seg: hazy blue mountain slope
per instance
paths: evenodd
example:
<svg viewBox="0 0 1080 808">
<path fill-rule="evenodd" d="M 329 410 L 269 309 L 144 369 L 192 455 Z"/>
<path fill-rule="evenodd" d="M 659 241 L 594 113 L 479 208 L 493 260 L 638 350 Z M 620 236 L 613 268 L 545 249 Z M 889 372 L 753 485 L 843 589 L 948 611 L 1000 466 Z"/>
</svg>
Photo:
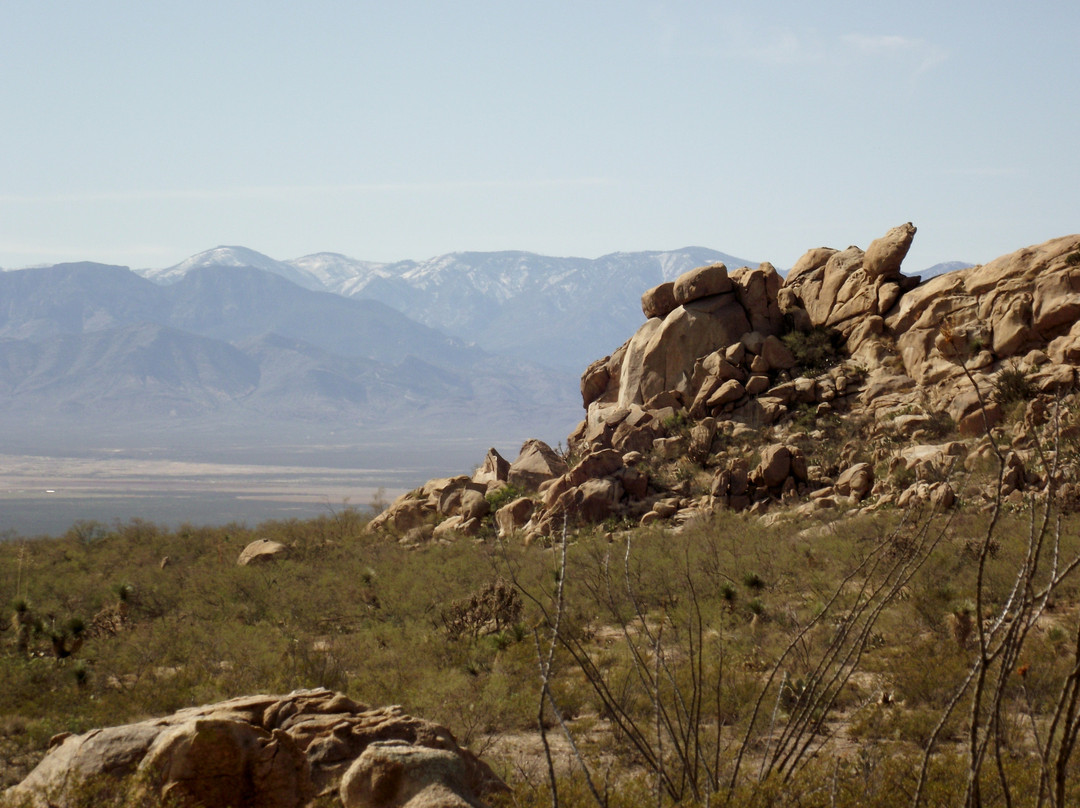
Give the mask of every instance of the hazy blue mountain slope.
<svg viewBox="0 0 1080 808">
<path fill-rule="evenodd" d="M 178 408 L 185 412 L 219 405 L 251 393 L 258 386 L 260 373 L 256 362 L 226 343 L 151 324 L 143 324 L 79 334 L 66 334 L 35 342 L 0 342 L 0 372 L 9 395 L 6 406 L 75 415 L 109 409 L 164 414 Z M 18 356 L 17 368 L 9 357 Z"/>
<path fill-rule="evenodd" d="M 288 262 L 318 279 L 329 289 L 347 297 L 378 300 L 414 318 L 492 351 L 578 372 L 595 358 L 615 349 L 641 323 L 640 291 L 676 277 L 688 269 L 722 260 L 732 269 L 756 263 L 704 248 L 692 247 L 681 250 L 611 254 L 597 259 L 551 257 L 518 251 L 453 253 L 424 261 L 383 264 L 353 260 L 334 253 L 315 254 Z"/>
<path fill-rule="evenodd" d="M 213 415 L 225 429 L 230 422 L 250 431 L 260 423 L 313 422 L 384 428 L 423 417 L 427 434 L 473 429 L 468 424 L 521 422 L 521 410 L 544 411 L 564 433 L 577 417 L 576 377 L 527 363 L 502 361 L 380 303 L 302 288 L 275 273 L 247 266 L 191 267 L 170 284 L 155 284 L 121 267 L 80 264 L 0 274 L 0 394 L 0 411 L 13 418 L 61 418 L 93 428 L 96 423 Z"/>
<path fill-rule="evenodd" d="M 160 287 L 122 267 L 84 262 L 0 273 L 0 336 L 22 339 L 37 339 L 60 334 L 78 334 L 145 322 L 160 322 L 166 317 L 164 296 Z"/>
<path fill-rule="evenodd" d="M 239 343 L 238 347 L 260 365 L 261 384 L 249 403 L 258 410 L 302 418 L 325 417 L 333 414 L 359 416 L 361 412 L 382 411 L 397 412 L 426 399 L 441 402 L 452 396 L 469 396 L 470 390 L 465 374 L 446 370 L 408 356 L 395 366 L 360 357 L 342 357 L 300 340 L 275 334 L 269 334 Z"/>
<path fill-rule="evenodd" d="M 236 341 L 270 333 L 298 339 L 338 355 L 372 358 L 384 362 L 394 362 L 412 353 L 428 360 L 466 366 L 478 356 L 476 351 L 375 301 L 347 299 L 333 294 L 302 289 L 280 277 L 249 267 L 206 267 L 191 271 L 181 280 L 162 289 L 169 302 L 169 323 L 177 328 L 229 341 Z"/>
<path fill-rule="evenodd" d="M 936 264 L 918 273 L 917 273 L 924 281 L 942 274 L 962 269 L 971 268 L 973 264 L 960 261 L 952 261 Z"/>
</svg>

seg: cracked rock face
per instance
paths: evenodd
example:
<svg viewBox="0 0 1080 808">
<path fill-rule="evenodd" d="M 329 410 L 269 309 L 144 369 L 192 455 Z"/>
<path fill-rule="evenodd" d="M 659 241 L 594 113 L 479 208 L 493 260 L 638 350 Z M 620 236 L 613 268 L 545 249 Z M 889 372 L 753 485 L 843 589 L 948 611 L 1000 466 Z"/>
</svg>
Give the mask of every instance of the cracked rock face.
<svg viewBox="0 0 1080 808">
<path fill-rule="evenodd" d="M 171 716 L 59 738 L 44 759 L 24 780 L 4 795 L 15 803 L 44 808 L 62 808 L 70 803 L 68 793 L 86 778 L 138 776 L 139 788 L 180 805 L 242 805 L 257 808 L 299 808 L 321 795 L 338 794 L 347 808 L 443 805 L 481 806 L 481 799 L 507 788 L 476 756 L 458 746 L 448 728 L 404 714 L 398 707 L 370 708 L 327 689 L 296 691 L 286 696 L 251 696 L 180 711 Z"/>
</svg>

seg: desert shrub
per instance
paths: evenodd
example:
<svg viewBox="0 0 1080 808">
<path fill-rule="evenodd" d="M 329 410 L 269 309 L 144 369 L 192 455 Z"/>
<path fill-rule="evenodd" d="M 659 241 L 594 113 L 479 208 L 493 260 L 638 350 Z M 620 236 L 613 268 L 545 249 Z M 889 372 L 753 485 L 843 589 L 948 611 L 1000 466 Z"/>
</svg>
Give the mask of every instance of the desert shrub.
<svg viewBox="0 0 1080 808">
<path fill-rule="evenodd" d="M 681 412 L 676 412 L 667 416 L 662 420 L 661 425 L 665 433 L 669 435 L 688 435 L 692 423 L 685 413 Z"/>
<path fill-rule="evenodd" d="M 1010 368 L 1004 368 L 995 376 L 993 384 L 993 398 L 1000 404 L 1005 407 L 1033 398 L 1037 391 L 1025 372 L 1015 366 Z"/>
<path fill-rule="evenodd" d="M 96 539 L 73 535 L 31 542 L 0 542 L 0 580 L 9 623 L 16 606 L 73 637 L 72 617 L 82 616 L 85 644 L 76 654 L 56 660 L 46 633 L 33 635 L 29 653 L 19 653 L 12 629 L 0 635 L 0 768 L 4 786 L 16 781 L 44 752 L 53 733 L 77 732 L 253 692 L 285 692 L 298 687 L 329 686 L 368 704 L 394 704 L 449 726 L 458 738 L 480 749 L 496 734 L 535 730 L 541 684 L 534 635 L 543 642 L 551 629 L 543 612 L 563 585 L 562 644 L 555 648 L 549 673 L 552 692 L 612 806 L 656 803 L 656 778 L 629 727 L 612 722 L 621 715 L 654 734 L 658 694 L 676 727 L 660 746 L 670 767 L 691 726 L 700 727 L 701 753 L 727 776 L 740 743 L 751 751 L 727 805 L 910 805 L 920 759 L 915 748 L 931 737 L 949 699 L 977 657 L 977 631 L 959 644 L 948 622 L 981 583 L 984 615 L 1004 607 L 1026 556 L 1029 516 L 1000 513 L 980 577 L 979 560 L 991 514 L 960 511 L 948 515 L 948 532 L 917 574 L 891 596 L 848 660 L 860 673 L 813 705 L 820 661 L 858 614 L 861 585 L 874 577 L 859 565 L 869 554 L 881 560 L 876 574 L 910 555 L 920 539 L 918 514 L 883 511 L 838 519 L 826 529 L 807 530 L 805 520 L 766 526 L 756 518 L 726 512 L 673 533 L 646 528 L 610 536 L 590 529 L 568 535 L 565 571 L 555 548 L 463 541 L 413 550 L 358 534 L 350 516 L 331 514 L 316 520 L 169 530 L 143 522 L 114 525 Z M 1030 756 L 1032 715 L 1041 732 L 1074 666 L 1077 586 L 1066 580 L 1024 645 L 1022 659 L 1004 675 L 1001 704 L 1010 724 L 1001 732 L 1004 770 L 1019 791 L 1039 778 Z M 952 754 L 963 742 L 974 699 L 965 695 L 939 735 L 923 791 L 925 804 L 955 804 L 965 786 L 968 761 Z M 788 727 L 821 750 L 789 777 L 758 776 L 765 753 Z M 235 557 L 246 543 L 264 535 L 309 549 L 265 567 L 238 568 Z M 515 782 L 517 805 L 551 804 L 550 786 L 529 762 L 520 770 L 505 759 L 494 763 Z M 558 783 L 563 806 L 592 804 L 579 763 L 559 761 Z M 1077 516 L 1062 521 L 1059 558 L 1070 558 L 1080 545 Z M 94 631 L 95 615 L 123 608 L 115 631 Z M 991 766 L 984 768 L 984 805 L 1001 796 Z M 856 737 L 860 747 L 833 755 L 831 738 Z M 697 796 L 683 792 L 686 805 L 707 804 L 704 785 Z M 543 717 L 548 732 L 562 731 L 549 707 Z M 600 676 L 610 693 L 601 696 L 589 676 Z M 595 665 L 584 672 L 571 649 Z M 814 722 L 827 716 L 828 732 L 817 732 Z M 714 806 L 728 782 L 713 791 Z"/>
<path fill-rule="evenodd" d="M 844 349 L 845 339 L 839 331 L 821 326 L 817 326 L 808 331 L 791 331 L 782 336 L 782 340 L 794 356 L 798 367 L 804 375 L 818 375 L 839 362 L 844 358 Z"/>
<path fill-rule="evenodd" d="M 507 484 L 487 495 L 486 498 L 492 511 L 493 512 L 515 500 L 525 495 L 525 491 L 519 487 Z"/>
<path fill-rule="evenodd" d="M 468 597 L 454 601 L 442 614 L 442 620 L 448 637 L 454 641 L 468 636 L 475 639 L 483 634 L 498 634 L 518 624 L 522 616 L 523 604 L 517 589 L 501 578 L 494 581 Z"/>
</svg>

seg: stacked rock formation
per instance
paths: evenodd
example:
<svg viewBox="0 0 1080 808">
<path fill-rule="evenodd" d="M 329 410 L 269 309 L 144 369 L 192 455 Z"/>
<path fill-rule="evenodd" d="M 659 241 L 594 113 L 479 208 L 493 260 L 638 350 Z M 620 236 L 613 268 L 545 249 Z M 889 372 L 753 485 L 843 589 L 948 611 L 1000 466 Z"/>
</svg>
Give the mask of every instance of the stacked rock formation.
<svg viewBox="0 0 1080 808">
<path fill-rule="evenodd" d="M 397 707 L 373 709 L 325 689 L 294 692 L 286 696 L 250 696 L 181 711 L 168 717 L 56 738 L 49 753 L 23 781 L 5 794 L 12 804 L 60 808 L 75 800 L 82 782 L 96 778 L 136 777 L 136 787 L 150 790 L 154 798 L 180 805 L 251 805 L 266 808 L 299 808 L 324 795 L 338 795 L 344 808 L 373 808 L 379 806 L 468 808 L 507 788 L 484 763 L 458 745 L 447 728 L 406 715 Z"/>
<path fill-rule="evenodd" d="M 519 459 L 510 465 L 493 451 L 478 474 L 462 483 L 492 492 L 512 484 L 524 495 L 494 515 L 501 534 L 523 529 L 527 536 L 549 535 L 565 521 L 598 522 L 613 516 L 650 522 L 672 516 L 681 521 L 718 506 L 761 511 L 773 502 L 804 500 L 806 508 L 897 499 L 875 467 L 898 470 L 896 450 L 953 428 L 969 443 L 1003 420 L 1003 405 L 989 394 L 1005 373 L 1020 373 L 1037 395 L 1068 394 L 1075 386 L 1080 347 L 1080 235 L 1067 236 L 1006 255 L 986 265 L 948 273 L 923 284 L 899 271 L 917 230 L 910 222 L 890 230 L 866 249 L 813 248 L 801 257 L 784 280 L 769 263 L 728 272 L 723 263 L 699 268 L 642 294 L 643 325 L 615 352 L 592 363 L 580 379 L 585 418 L 568 438 L 570 465 L 536 440 L 526 444 Z M 760 447 L 799 430 L 794 424 L 803 418 L 803 434 L 825 436 L 816 426 L 823 417 L 847 418 L 862 438 L 842 447 L 827 467 L 800 461 L 790 440 L 770 456 L 776 465 L 731 454 L 731 444 L 757 442 Z M 404 514 L 423 512 L 430 523 L 447 516 L 427 487 L 402 499 L 374 527 L 400 526 Z M 808 374 L 793 352 L 801 336 L 814 335 L 838 347 L 837 361 L 825 370 Z M 953 498 L 937 481 L 917 480 L 922 487 L 908 496 L 950 505 Z M 794 459 L 782 481 L 773 471 L 786 451 Z M 688 484 L 697 471 L 711 474 L 711 486 Z M 964 457 L 986 449 L 965 444 Z M 682 480 L 664 470 L 679 464 Z M 905 482 L 911 475 L 903 467 L 894 476 Z"/>
</svg>

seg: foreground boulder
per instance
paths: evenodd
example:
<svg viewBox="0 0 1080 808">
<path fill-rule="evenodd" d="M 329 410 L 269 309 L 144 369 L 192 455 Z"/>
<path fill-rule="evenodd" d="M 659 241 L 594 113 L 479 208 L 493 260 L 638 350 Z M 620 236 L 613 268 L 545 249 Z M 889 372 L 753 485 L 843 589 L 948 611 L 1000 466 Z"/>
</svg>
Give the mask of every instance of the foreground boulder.
<svg viewBox="0 0 1080 808">
<path fill-rule="evenodd" d="M 243 549 L 236 563 L 241 566 L 248 566 L 254 564 L 261 564 L 287 557 L 289 550 L 287 546 L 281 543 L 263 538 L 250 543 Z"/>
<path fill-rule="evenodd" d="M 329 689 L 299 690 L 285 696 L 249 696 L 180 711 L 171 716 L 54 739 L 53 747 L 39 765 L 19 784 L 4 794 L 13 804 L 55 808 L 73 805 L 80 782 L 90 779 L 135 777 L 149 800 L 168 800 L 180 806 L 258 806 L 262 808 L 300 808 L 320 796 L 338 795 L 346 808 L 385 806 L 478 806 L 481 800 L 507 788 L 480 759 L 458 746 L 448 728 L 404 714 L 399 707 L 369 708 Z"/>
</svg>

